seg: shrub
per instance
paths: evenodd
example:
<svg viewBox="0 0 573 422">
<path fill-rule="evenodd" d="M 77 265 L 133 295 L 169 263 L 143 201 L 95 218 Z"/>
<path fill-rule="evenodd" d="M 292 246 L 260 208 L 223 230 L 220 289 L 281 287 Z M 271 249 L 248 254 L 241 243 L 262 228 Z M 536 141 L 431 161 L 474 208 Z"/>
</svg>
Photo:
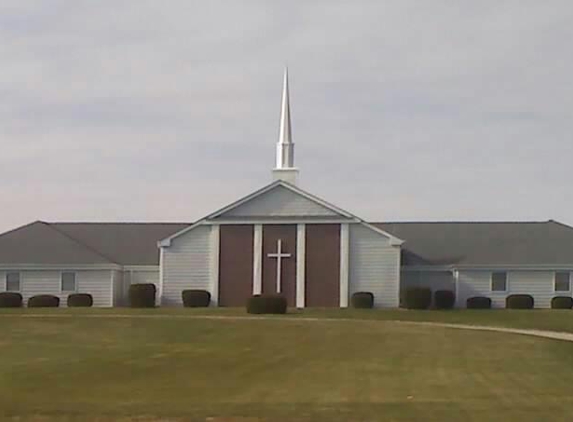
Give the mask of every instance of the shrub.
<svg viewBox="0 0 573 422">
<path fill-rule="evenodd" d="M 369 309 L 373 308 L 374 304 L 374 295 L 370 292 L 355 292 L 351 297 L 351 304 L 353 308 L 362 309 Z"/>
<path fill-rule="evenodd" d="M 455 292 L 448 290 L 439 290 L 434 293 L 434 304 L 437 309 L 452 309 L 455 304 Z"/>
<path fill-rule="evenodd" d="M 59 307 L 60 300 L 59 297 L 51 295 L 38 295 L 31 297 L 28 301 L 28 308 L 43 307 Z"/>
<path fill-rule="evenodd" d="M 211 293 L 205 290 L 182 290 L 182 299 L 184 307 L 209 307 L 211 299 Z"/>
<path fill-rule="evenodd" d="M 560 297 L 556 297 L 552 298 L 551 304 L 551 308 L 554 309 L 572 309 L 573 307 L 573 297 L 561 296 Z"/>
<path fill-rule="evenodd" d="M 0 308 L 13 308 L 22 307 L 23 299 L 21 293 L 11 292 L 0 292 Z"/>
<path fill-rule="evenodd" d="M 534 299 L 531 295 L 523 294 L 515 294 L 507 297 L 506 300 L 506 308 L 513 309 L 534 309 Z"/>
<path fill-rule="evenodd" d="M 487 297 L 481 297 L 477 296 L 479 297 L 472 297 L 467 299 L 466 304 L 467 308 L 470 309 L 491 309 L 492 305 L 492 301 L 491 298 Z"/>
<path fill-rule="evenodd" d="M 143 283 L 141 284 L 134 284 L 130 285 L 129 290 L 129 296 L 130 306 L 133 308 L 151 308 L 155 307 L 156 286 L 151 283 Z"/>
<path fill-rule="evenodd" d="M 248 299 L 247 304 L 247 312 L 251 314 L 285 314 L 287 310 L 287 301 L 284 296 L 276 295 L 256 295 Z"/>
<path fill-rule="evenodd" d="M 77 293 L 75 294 L 70 294 L 67 299 L 67 307 L 93 307 L 93 298 L 91 294 L 83 293 Z"/>
<path fill-rule="evenodd" d="M 411 309 L 427 309 L 431 306 L 432 296 L 430 288 L 417 287 L 410 287 L 405 290 L 404 300 L 406 308 Z"/>
</svg>

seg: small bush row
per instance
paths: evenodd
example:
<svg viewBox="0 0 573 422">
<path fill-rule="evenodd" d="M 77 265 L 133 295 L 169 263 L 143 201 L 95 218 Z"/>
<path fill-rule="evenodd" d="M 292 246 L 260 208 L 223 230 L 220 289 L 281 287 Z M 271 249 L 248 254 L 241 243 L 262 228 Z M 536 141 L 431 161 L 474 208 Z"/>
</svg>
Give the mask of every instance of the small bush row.
<svg viewBox="0 0 573 422">
<path fill-rule="evenodd" d="M 37 295 L 30 298 L 29 297 L 27 306 L 31 308 L 44 307 L 59 307 L 60 303 L 60 298 L 56 296 L 44 294 L 46 295 Z M 0 308 L 18 308 L 23 306 L 23 298 L 20 293 L 12 292 L 0 292 Z M 71 294 L 67 297 L 67 307 L 89 307 L 93 306 L 93 299 L 92 295 L 83 293 Z"/>
<path fill-rule="evenodd" d="M 155 284 L 149 283 L 130 284 L 128 294 L 130 307 L 135 308 L 154 308 L 156 300 L 156 288 Z"/>
</svg>

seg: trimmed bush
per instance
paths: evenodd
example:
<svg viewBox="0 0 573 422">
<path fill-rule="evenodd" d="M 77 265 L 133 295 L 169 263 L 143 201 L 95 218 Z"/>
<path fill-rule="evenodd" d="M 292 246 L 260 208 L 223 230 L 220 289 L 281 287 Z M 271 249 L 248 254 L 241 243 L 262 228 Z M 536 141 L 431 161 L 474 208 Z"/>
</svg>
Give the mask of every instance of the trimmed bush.
<svg viewBox="0 0 573 422">
<path fill-rule="evenodd" d="M 0 292 L 0 308 L 17 308 L 22 307 L 23 299 L 22 294 L 15 292 Z"/>
<path fill-rule="evenodd" d="M 506 308 L 511 309 L 534 309 L 534 299 L 531 295 L 523 294 L 514 294 L 516 295 L 511 295 L 506 298 Z"/>
<path fill-rule="evenodd" d="M 351 297 L 351 307 L 359 309 L 369 309 L 373 308 L 374 304 L 374 295 L 370 292 L 355 292 Z"/>
<path fill-rule="evenodd" d="M 452 309 L 455 304 L 455 292 L 448 290 L 439 290 L 434 293 L 434 304 L 437 309 Z"/>
<path fill-rule="evenodd" d="M 477 296 L 479 297 L 472 297 L 467 299 L 466 304 L 467 308 L 470 309 L 491 309 L 492 305 L 492 301 L 491 298 L 487 297 L 481 297 Z"/>
<path fill-rule="evenodd" d="M 285 314 L 287 310 L 287 301 L 285 297 L 280 295 L 256 295 L 248 299 L 247 304 L 247 312 L 251 314 Z"/>
<path fill-rule="evenodd" d="M 45 307 L 59 307 L 60 300 L 59 297 L 51 295 L 38 295 L 31 297 L 28 301 L 28 308 Z"/>
<path fill-rule="evenodd" d="M 573 307 L 573 297 L 561 296 L 560 297 L 556 297 L 552 298 L 551 304 L 551 308 L 554 309 L 572 309 Z"/>
<path fill-rule="evenodd" d="M 211 293 L 205 290 L 182 290 L 182 299 L 184 307 L 209 307 L 211 299 Z"/>
<path fill-rule="evenodd" d="M 67 299 L 67 307 L 93 307 L 93 298 L 91 294 L 83 293 L 77 293 L 75 294 L 70 294 Z"/>
<path fill-rule="evenodd" d="M 405 307 L 409 309 L 427 309 L 431 306 L 432 298 L 432 294 L 430 288 L 416 287 L 410 287 L 405 290 L 404 301 Z"/>
<path fill-rule="evenodd" d="M 130 307 L 135 308 L 155 308 L 156 290 L 156 286 L 151 283 L 142 283 L 140 284 L 134 284 L 130 285 L 129 290 L 129 295 Z"/>
</svg>

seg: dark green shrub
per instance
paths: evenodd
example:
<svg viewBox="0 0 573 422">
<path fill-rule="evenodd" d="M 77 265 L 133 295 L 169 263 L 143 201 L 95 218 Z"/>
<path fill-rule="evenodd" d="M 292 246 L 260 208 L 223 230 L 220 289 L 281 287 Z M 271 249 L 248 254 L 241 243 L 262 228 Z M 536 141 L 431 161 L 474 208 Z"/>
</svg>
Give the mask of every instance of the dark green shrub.
<svg viewBox="0 0 573 422">
<path fill-rule="evenodd" d="M 93 298 L 91 294 L 83 293 L 77 293 L 75 294 L 70 294 L 67 299 L 67 307 L 93 307 Z"/>
<path fill-rule="evenodd" d="M 23 299 L 21 294 L 16 292 L 0 292 L 0 308 L 13 308 L 22 307 Z"/>
<path fill-rule="evenodd" d="M 60 299 L 59 297 L 51 295 L 38 295 L 31 297 L 28 301 L 28 308 L 43 307 L 59 307 Z"/>
<path fill-rule="evenodd" d="M 506 308 L 511 309 L 534 309 L 534 299 L 531 295 L 523 294 L 515 294 L 507 297 L 506 300 Z"/>
<path fill-rule="evenodd" d="M 130 306 L 133 308 L 151 308 L 155 307 L 156 291 L 156 286 L 151 283 L 143 284 L 134 284 L 130 285 L 129 290 L 129 296 Z"/>
<path fill-rule="evenodd" d="M 431 306 L 432 296 L 431 290 L 429 288 L 419 287 L 410 287 L 405 290 L 404 301 L 405 307 L 409 309 L 427 309 Z"/>
<path fill-rule="evenodd" d="M 351 307 L 359 309 L 370 309 L 374 307 L 374 295 L 370 292 L 355 292 L 351 297 Z"/>
<path fill-rule="evenodd" d="M 492 301 L 491 298 L 487 297 L 481 297 L 477 296 L 479 297 L 472 297 L 467 299 L 466 304 L 467 308 L 470 309 L 491 309 L 492 305 Z"/>
<path fill-rule="evenodd" d="M 211 299 L 211 293 L 205 290 L 195 290 L 182 290 L 182 299 L 184 307 L 209 307 Z"/>
<path fill-rule="evenodd" d="M 434 304 L 437 309 L 452 309 L 455 304 L 455 292 L 448 290 L 439 290 L 434 293 Z"/>
<path fill-rule="evenodd" d="M 287 301 L 284 296 L 276 295 L 256 295 L 248 299 L 247 304 L 247 312 L 251 314 L 285 314 L 287 310 Z"/>
<path fill-rule="evenodd" d="M 554 309 L 572 309 L 573 307 L 573 297 L 561 296 L 560 297 L 556 297 L 552 298 L 551 304 L 551 308 Z"/>
</svg>

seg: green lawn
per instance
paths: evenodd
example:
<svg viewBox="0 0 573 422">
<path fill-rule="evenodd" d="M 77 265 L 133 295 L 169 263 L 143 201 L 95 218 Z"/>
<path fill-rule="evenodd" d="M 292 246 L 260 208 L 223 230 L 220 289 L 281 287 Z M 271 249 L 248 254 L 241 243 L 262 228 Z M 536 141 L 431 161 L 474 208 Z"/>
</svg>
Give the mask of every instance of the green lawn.
<svg viewBox="0 0 573 422">
<path fill-rule="evenodd" d="M 193 319 L 180 316 L 207 312 L 191 310 L 28 310 L 0 312 L 0 416 L 5 420 L 24 422 L 87 421 L 210 421 L 214 422 L 353 421 L 570 421 L 573 407 L 573 343 L 516 335 L 396 324 L 390 321 L 313 321 L 292 319 Z M 446 322 L 483 323 L 497 319 L 510 319 L 514 325 L 528 321 L 572 319 L 573 313 L 553 311 L 436 312 L 384 311 L 304 311 L 306 316 L 390 319 L 440 319 Z M 210 310 L 209 315 L 243 315 L 240 310 Z M 77 317 L 73 314 L 108 315 L 103 318 Z M 45 317 L 20 317 L 45 312 Z M 148 314 L 163 316 L 159 318 L 139 318 Z M 125 317 L 112 316 L 120 311 Z"/>
<path fill-rule="evenodd" d="M 287 317 L 291 318 L 360 319 L 391 321 L 417 321 L 453 323 L 527 329 L 536 329 L 567 332 L 573 332 L 573 310 L 566 310 L 539 309 L 533 310 L 457 310 L 441 311 L 433 310 L 427 311 L 401 310 L 366 310 L 344 309 L 308 309 L 302 310 L 290 309 Z M 144 315 L 157 315 L 164 316 L 169 315 L 179 317 L 198 315 L 221 316 L 249 316 L 243 308 L 168 308 L 146 309 L 114 308 L 95 308 L 49 309 L 43 308 L 23 309 L 0 309 L 0 317 L 7 315 L 45 314 L 52 315 Z"/>
</svg>

